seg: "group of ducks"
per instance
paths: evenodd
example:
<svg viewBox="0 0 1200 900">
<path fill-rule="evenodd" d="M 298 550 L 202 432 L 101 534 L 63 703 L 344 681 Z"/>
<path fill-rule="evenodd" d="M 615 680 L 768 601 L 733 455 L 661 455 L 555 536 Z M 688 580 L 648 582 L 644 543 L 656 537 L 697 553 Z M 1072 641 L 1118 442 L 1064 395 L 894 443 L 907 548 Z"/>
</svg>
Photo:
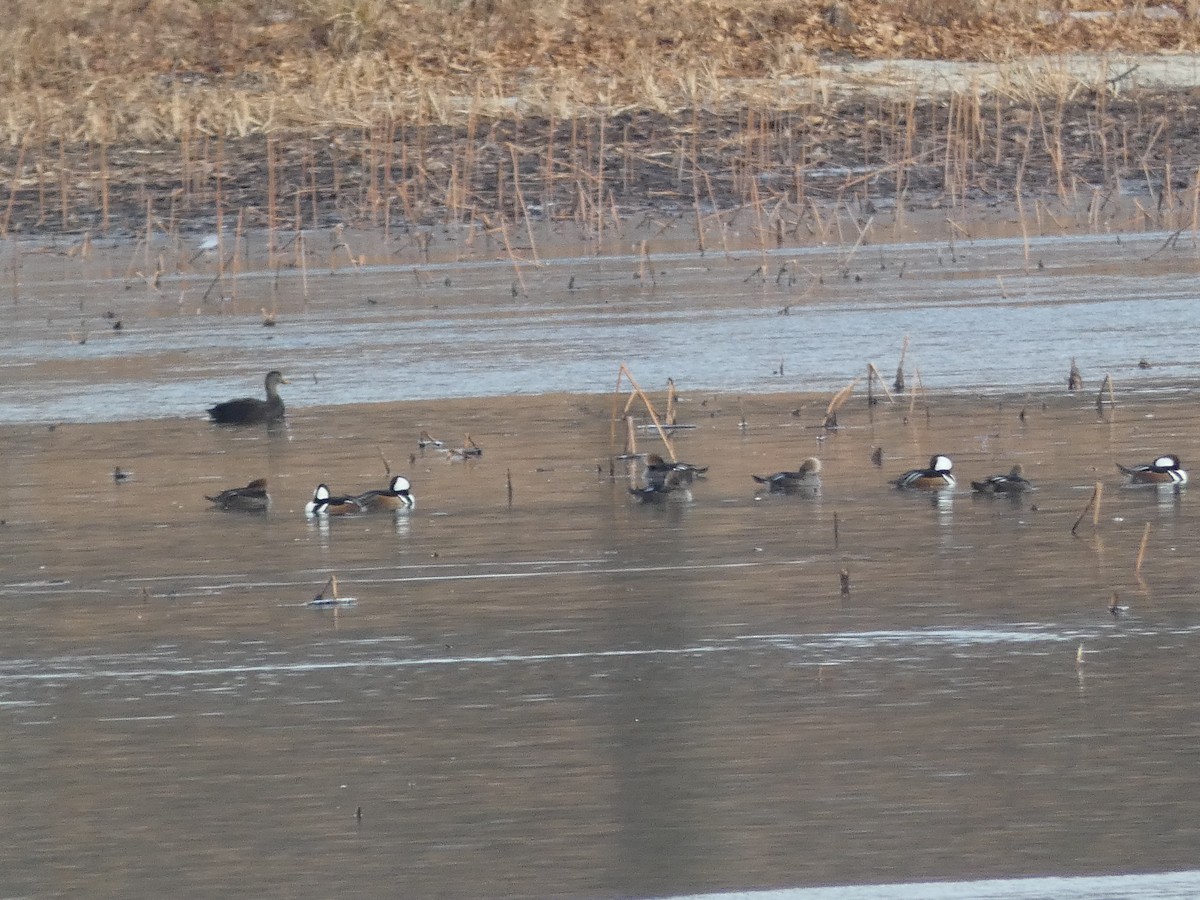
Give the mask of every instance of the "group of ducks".
<svg viewBox="0 0 1200 900">
<path fill-rule="evenodd" d="M 316 489 L 311 500 L 306 504 L 305 512 L 308 517 L 342 516 L 376 512 L 392 512 L 412 509 L 416 505 L 409 480 L 404 475 L 394 475 L 386 488 L 370 490 L 355 495 L 333 496 L 326 484 L 322 483 Z M 247 512 L 266 512 L 272 503 L 267 490 L 267 478 L 252 480 L 247 486 L 227 489 L 205 498 L 217 507 L 224 510 Z"/>
<path fill-rule="evenodd" d="M 708 469 L 685 463 L 667 463 L 657 453 L 646 456 L 645 486 L 630 488 L 630 493 L 643 502 L 656 502 L 668 499 L 690 500 L 690 487 L 695 477 L 704 475 Z M 816 495 L 820 490 L 821 461 L 809 456 L 796 471 L 782 471 L 767 475 L 752 475 L 753 480 L 773 493 Z M 951 457 L 938 453 L 931 458 L 928 467 L 910 470 L 889 482 L 901 490 L 940 491 L 954 488 L 956 484 Z M 1177 455 L 1169 454 L 1158 457 L 1151 463 L 1130 466 L 1115 464 L 1132 485 L 1153 485 L 1180 486 L 1187 483 L 1188 477 Z M 992 475 L 970 483 L 974 492 L 984 494 L 1018 496 L 1034 489 L 1032 483 L 1024 477 L 1022 464 L 1015 464 L 1008 473 Z"/>
<path fill-rule="evenodd" d="M 370 490 L 355 495 L 333 496 L 327 484 L 321 483 L 304 509 L 308 517 L 342 516 L 366 513 L 412 509 L 415 504 L 410 481 L 403 475 L 391 476 L 387 488 Z M 284 418 L 285 406 L 278 390 L 279 386 L 290 382 L 277 370 L 271 370 L 265 377 L 265 399 L 247 397 L 222 402 L 207 410 L 213 423 L 225 425 L 269 425 Z M 248 512 L 264 512 L 269 509 L 271 501 L 267 488 L 267 479 L 261 478 L 252 481 L 245 486 L 227 489 L 206 498 L 219 509 Z"/>
<path fill-rule="evenodd" d="M 410 510 L 415 504 L 409 480 L 403 475 L 392 476 L 387 488 L 354 495 L 333 496 L 325 483 L 318 486 L 304 510 L 309 517 L 341 516 L 380 511 Z M 704 478 L 709 467 L 665 460 L 657 453 L 646 454 L 643 487 L 630 487 L 630 493 L 643 503 L 691 499 L 690 488 L 696 478 Z M 225 425 L 268 425 L 283 419 L 285 408 L 277 388 L 290 382 L 276 369 L 264 376 L 265 398 L 240 398 L 220 403 L 207 410 L 212 422 Z M 795 470 L 751 477 L 771 493 L 816 495 L 820 489 L 821 461 L 810 456 Z M 905 490 L 936 491 L 952 489 L 956 484 L 951 457 L 937 453 L 926 468 L 911 469 L 890 482 Z M 1130 466 L 1116 465 L 1132 484 L 1181 486 L 1189 479 L 1176 454 L 1159 456 L 1151 463 Z M 224 510 L 265 511 L 270 505 L 266 479 L 257 479 L 242 487 L 225 490 L 207 499 Z M 976 493 L 1017 496 L 1034 489 L 1023 473 L 1023 467 L 1018 463 L 1006 474 L 996 474 L 970 484 Z M 459 452 L 476 456 L 482 452 L 469 441 L 469 447 Z M 427 433 L 422 432 L 420 446 L 426 446 Z"/>
</svg>

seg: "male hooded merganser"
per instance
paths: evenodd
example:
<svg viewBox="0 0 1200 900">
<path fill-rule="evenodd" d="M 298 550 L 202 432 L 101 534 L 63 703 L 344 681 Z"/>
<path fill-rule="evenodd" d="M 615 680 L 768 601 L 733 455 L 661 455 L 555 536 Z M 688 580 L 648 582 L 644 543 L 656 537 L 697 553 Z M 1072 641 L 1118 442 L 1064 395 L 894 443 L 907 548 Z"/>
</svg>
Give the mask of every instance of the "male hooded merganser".
<svg viewBox="0 0 1200 900">
<path fill-rule="evenodd" d="M 353 501 L 365 511 L 390 511 L 408 509 L 415 507 L 415 499 L 411 493 L 411 485 L 408 479 L 400 474 L 391 478 L 388 489 L 368 491 L 354 497 Z"/>
<path fill-rule="evenodd" d="M 666 501 L 679 502 L 689 502 L 692 498 L 690 488 L 691 476 L 684 470 L 666 472 L 661 479 L 655 480 L 650 479 L 648 472 L 646 486 L 639 488 L 630 487 L 628 491 L 642 503 L 661 503 Z"/>
<path fill-rule="evenodd" d="M 313 499 L 305 506 L 305 515 L 311 517 L 338 516 L 355 514 L 363 512 L 363 507 L 359 505 L 355 499 L 347 496 L 332 497 L 326 484 L 322 483 L 314 490 Z"/>
<path fill-rule="evenodd" d="M 252 481 L 244 487 L 233 488 L 224 490 L 213 496 L 206 495 L 206 499 L 221 509 L 251 512 L 258 512 L 267 510 L 270 504 L 270 498 L 267 492 L 267 479 L 261 478 Z"/>
<path fill-rule="evenodd" d="M 817 492 L 820 487 L 820 479 L 821 463 L 817 458 L 811 457 L 804 460 L 797 471 L 788 471 L 778 472 L 768 476 L 751 475 L 753 479 L 760 484 L 766 485 L 771 492 L 793 493 L 800 492 Z"/>
<path fill-rule="evenodd" d="M 1129 484 L 1169 484 L 1182 485 L 1187 483 L 1188 477 L 1186 471 L 1181 468 L 1181 463 L 1178 457 L 1172 454 L 1159 456 L 1153 463 L 1127 467 L 1117 462 L 1117 468 L 1123 473 L 1129 477 Z"/>
<path fill-rule="evenodd" d="M 250 397 L 231 400 L 217 404 L 209 409 L 208 413 L 214 423 L 233 425 L 254 425 L 274 422 L 283 418 L 285 411 L 284 403 L 278 392 L 278 385 L 289 383 L 279 371 L 273 369 L 265 377 L 266 400 Z"/>
<path fill-rule="evenodd" d="M 1008 474 L 999 474 L 993 475 L 981 481 L 971 481 L 972 487 L 975 492 L 989 494 L 1004 494 L 1013 495 L 1023 493 L 1033 489 L 1032 484 L 1023 477 L 1023 466 L 1016 463 Z"/>
<path fill-rule="evenodd" d="M 948 456 L 938 454 L 932 457 L 928 468 L 910 470 L 891 482 L 895 486 L 900 488 L 924 490 L 939 490 L 952 487 L 957 483 L 952 473 L 952 461 Z"/>
<path fill-rule="evenodd" d="M 696 477 L 705 477 L 708 470 L 707 466 L 701 467 L 682 462 L 667 462 L 658 453 L 649 453 L 645 459 L 645 475 L 647 486 L 660 486 L 670 475 L 674 474 L 677 485 L 690 485 Z"/>
</svg>

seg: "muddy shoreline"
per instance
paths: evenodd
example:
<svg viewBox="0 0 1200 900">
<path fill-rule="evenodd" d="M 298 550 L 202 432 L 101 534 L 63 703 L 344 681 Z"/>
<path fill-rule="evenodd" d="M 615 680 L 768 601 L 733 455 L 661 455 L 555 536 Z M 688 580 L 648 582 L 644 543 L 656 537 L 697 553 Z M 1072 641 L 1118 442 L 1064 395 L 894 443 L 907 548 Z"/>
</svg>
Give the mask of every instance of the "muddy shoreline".
<svg viewBox="0 0 1200 900">
<path fill-rule="evenodd" d="M 283 131 L 267 138 L 201 138 L 190 144 L 0 147 L 0 167 L 10 185 L 5 231 L 12 236 L 48 239 L 88 234 L 132 239 L 150 234 L 187 235 L 234 228 L 323 228 L 339 224 L 394 234 L 465 222 L 577 222 L 594 228 L 598 218 L 709 215 L 762 205 L 771 210 L 765 225 L 783 241 L 804 243 L 814 237 L 813 211 L 851 203 L 864 221 L 874 208 L 941 209 L 968 217 L 991 207 L 1025 205 L 1024 217 L 1076 217 L 1084 228 L 1132 215 L 1167 226 L 1172 210 L 1192 203 L 1193 178 L 1200 165 L 1200 103 L 1192 90 L 1137 90 L 1111 97 L 1081 91 L 1047 106 L 992 94 L 954 100 L 911 98 L 903 101 L 857 93 L 787 110 L 683 111 L 676 116 L 641 111 L 552 121 L 534 116 L 474 123 L 469 127 L 385 123 L 364 130 Z"/>
</svg>

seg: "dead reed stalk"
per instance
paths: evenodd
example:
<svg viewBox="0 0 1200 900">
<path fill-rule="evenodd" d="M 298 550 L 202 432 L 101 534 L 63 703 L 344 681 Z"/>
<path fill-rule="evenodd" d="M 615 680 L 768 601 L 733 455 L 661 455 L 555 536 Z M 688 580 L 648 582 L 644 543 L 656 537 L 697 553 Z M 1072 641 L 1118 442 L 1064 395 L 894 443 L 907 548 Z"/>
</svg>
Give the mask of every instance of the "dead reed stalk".
<svg viewBox="0 0 1200 900">
<path fill-rule="evenodd" d="M 625 364 L 621 363 L 619 369 L 615 396 L 619 396 L 623 378 L 629 380 L 634 396 L 641 400 L 668 452 L 672 462 L 678 462 L 677 456 L 668 435 L 659 418 L 650 399 L 640 387 Z M 616 405 L 614 401 L 614 407 L 612 427 L 615 434 L 616 410 Z M 630 404 L 626 403 L 626 415 Z M 630 402 L 635 398 L 631 395 Z"/>
<path fill-rule="evenodd" d="M 1090 510 L 1093 514 L 1093 529 L 1098 525 L 1101 499 L 1103 488 L 1103 482 L 1096 481 L 1092 494 L 1071 529 L 1071 534 L 1076 535 L 1078 528 Z"/>
<path fill-rule="evenodd" d="M 862 378 L 857 375 L 849 384 L 834 394 L 827 407 L 823 424 L 824 428 L 830 430 L 838 428 L 837 415 L 838 410 L 847 402 L 857 384 Z"/>
<path fill-rule="evenodd" d="M 1147 522 L 1144 527 L 1144 529 L 1135 563 L 1135 575 L 1140 575 L 1151 531 L 1151 523 Z"/>
<path fill-rule="evenodd" d="M 1102 415 L 1105 396 L 1107 391 L 1110 409 L 1115 409 L 1115 399 L 1112 379 L 1107 372 L 1103 381 L 1097 395 L 1096 402 L 1097 413 Z"/>
<path fill-rule="evenodd" d="M 903 341 L 893 386 L 894 390 L 898 393 L 902 393 L 905 389 L 904 364 L 909 343 L 909 335 L 905 335 Z"/>
<path fill-rule="evenodd" d="M 884 382 L 881 374 L 874 364 L 869 362 L 868 365 L 868 391 L 870 395 L 871 383 L 873 380 L 877 380 L 884 392 L 889 402 L 895 404 L 894 398 Z"/>
</svg>

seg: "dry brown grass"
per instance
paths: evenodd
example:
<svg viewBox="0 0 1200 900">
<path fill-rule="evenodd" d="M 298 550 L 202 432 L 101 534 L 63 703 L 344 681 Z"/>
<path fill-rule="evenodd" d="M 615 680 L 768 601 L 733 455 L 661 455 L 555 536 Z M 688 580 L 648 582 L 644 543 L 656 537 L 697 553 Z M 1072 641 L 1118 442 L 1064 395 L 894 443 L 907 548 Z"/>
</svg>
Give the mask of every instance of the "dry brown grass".
<svg viewBox="0 0 1200 900">
<path fill-rule="evenodd" d="M 572 107 L 670 109 L 741 102 L 743 90 L 731 79 L 775 79 L 809 71 L 821 54 L 849 54 L 857 57 L 989 59 L 1068 50 L 1176 50 L 1200 47 L 1200 30 L 1186 3 L 1175 2 L 1175 18 L 1130 20 L 1115 13 L 1144 5 L 1110 0 L 1000 0 L 671 0 L 298 0 L 49 0 L 36 4 L 10 0 L 2 5 L 7 27 L 0 36 L 0 136 L 15 145 L 31 127 L 57 139 L 102 141 L 176 139 L 190 131 L 241 136 L 299 126 L 362 126 L 386 115 L 397 120 L 454 122 L 510 107 L 515 97 L 533 114 L 564 113 Z M 1076 9 L 1109 10 L 1112 17 L 1064 19 L 1060 13 Z"/>
<path fill-rule="evenodd" d="M 1138 227 L 1193 228 L 1200 217 L 1200 107 L 1181 91 L 1145 102 L 1098 82 L 1021 66 L 1021 54 L 1095 50 L 1188 50 L 1200 48 L 1200 26 L 1187 0 L 1172 0 L 1170 19 L 1146 15 L 1144 4 L 1105 0 L 242 0 L 0 0 L 7 26 L 0 35 L 0 235 L 45 231 L 154 234 L 221 226 L 225 216 L 270 231 L 342 223 L 392 230 L 436 221 L 471 225 L 501 243 L 523 280 L 512 238 L 520 234 L 538 258 L 531 214 L 576 223 L 601 248 L 630 209 L 684 210 L 694 218 L 698 246 L 725 246 L 727 228 L 744 214 L 762 250 L 792 242 L 863 239 L 871 218 L 851 212 L 883 200 L 902 212 L 918 196 L 952 211 L 978 197 L 1015 201 L 1020 219 L 1041 231 L 1110 228 L 1129 178 L 1147 187 Z M 965 88 L 947 98 L 838 94 L 817 67 L 847 56 L 1008 60 L 996 89 Z M 1084 18 L 1066 15 L 1081 8 L 1108 14 Z"/>
</svg>

